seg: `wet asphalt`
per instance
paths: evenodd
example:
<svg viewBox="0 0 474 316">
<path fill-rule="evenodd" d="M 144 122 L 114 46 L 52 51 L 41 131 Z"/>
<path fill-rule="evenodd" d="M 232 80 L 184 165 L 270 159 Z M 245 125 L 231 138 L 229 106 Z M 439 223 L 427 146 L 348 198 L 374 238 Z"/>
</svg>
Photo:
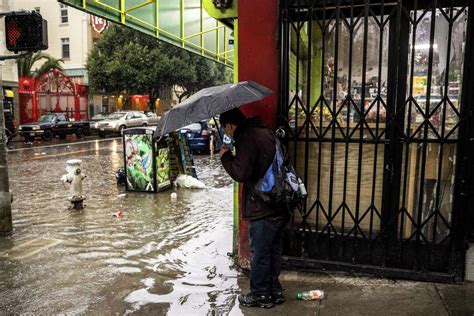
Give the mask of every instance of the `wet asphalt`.
<svg viewBox="0 0 474 316">
<path fill-rule="evenodd" d="M 120 138 L 96 139 L 82 139 L 54 140 L 48 143 L 25 144 L 20 141 L 11 143 L 8 154 L 10 186 L 14 195 L 12 210 L 14 231 L 11 236 L 0 238 L 0 312 L 7 314 L 33 313 L 38 314 L 71 313 L 128 314 L 168 314 L 172 315 L 241 314 L 236 298 L 241 291 L 237 281 L 244 277 L 228 254 L 232 249 L 232 217 L 233 183 L 222 168 L 218 159 L 207 156 L 194 156 L 198 178 L 206 184 L 206 189 L 196 190 L 174 188 L 160 193 L 130 193 L 116 183 L 115 172 L 123 163 L 123 146 Z M 69 159 L 82 159 L 82 171 L 87 177 L 84 182 L 85 210 L 73 210 L 67 200 L 68 190 L 60 180 L 65 171 L 65 162 Z M 23 245 L 39 238 L 53 240 L 56 245 L 43 249 L 31 249 Z M 111 216 L 120 209 L 124 215 L 119 218 Z M 174 203 L 169 197 L 175 191 L 178 197 Z M 17 253 L 13 258 L 8 253 Z"/>
</svg>

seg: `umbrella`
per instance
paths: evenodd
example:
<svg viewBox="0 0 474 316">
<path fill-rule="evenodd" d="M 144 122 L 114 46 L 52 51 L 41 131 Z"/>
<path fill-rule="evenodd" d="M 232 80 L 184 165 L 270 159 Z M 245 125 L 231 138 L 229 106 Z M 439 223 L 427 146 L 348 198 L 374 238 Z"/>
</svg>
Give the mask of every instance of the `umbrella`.
<svg viewBox="0 0 474 316">
<path fill-rule="evenodd" d="M 228 84 L 206 88 L 199 91 L 183 102 L 166 112 L 158 122 L 154 135 L 154 137 L 160 137 L 184 126 L 197 122 L 208 119 L 242 105 L 259 100 L 272 93 L 271 90 L 253 81 L 244 81 L 234 84 Z"/>
</svg>

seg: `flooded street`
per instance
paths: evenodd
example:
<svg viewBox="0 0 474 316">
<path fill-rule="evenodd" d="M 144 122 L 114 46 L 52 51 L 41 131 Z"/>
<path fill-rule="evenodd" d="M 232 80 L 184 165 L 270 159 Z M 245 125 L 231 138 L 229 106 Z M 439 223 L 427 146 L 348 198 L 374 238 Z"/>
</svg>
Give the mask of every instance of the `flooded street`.
<svg viewBox="0 0 474 316">
<path fill-rule="evenodd" d="M 202 190 L 172 189 L 158 194 L 126 193 L 123 187 L 116 184 L 115 172 L 122 164 L 123 147 L 120 139 L 105 140 L 38 148 L 10 150 L 8 154 L 10 183 L 14 196 L 13 208 L 14 234 L 0 240 L 0 311 L 7 314 L 28 313 L 140 313 L 181 315 L 198 314 L 242 314 L 235 299 L 239 293 L 238 278 L 243 276 L 233 265 L 233 260 L 226 254 L 232 251 L 232 181 L 222 168 L 218 159 L 207 156 L 194 156 L 198 176 L 208 187 Z M 74 158 L 82 159 L 82 171 L 88 176 L 84 181 L 85 209 L 80 211 L 71 210 L 67 189 L 59 179 L 65 172 L 65 161 Z M 119 210 L 123 211 L 123 217 L 117 218 L 111 215 Z M 178 198 L 173 202 L 170 198 L 170 192 L 177 192 Z"/>
</svg>

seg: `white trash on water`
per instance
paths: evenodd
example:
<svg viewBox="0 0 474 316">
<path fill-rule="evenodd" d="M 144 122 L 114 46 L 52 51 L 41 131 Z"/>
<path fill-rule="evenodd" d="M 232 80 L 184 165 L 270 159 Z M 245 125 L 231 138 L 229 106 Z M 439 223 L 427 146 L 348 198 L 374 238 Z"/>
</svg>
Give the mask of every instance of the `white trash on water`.
<svg viewBox="0 0 474 316">
<path fill-rule="evenodd" d="M 204 183 L 193 177 L 188 175 L 179 175 L 176 180 L 175 179 L 174 185 L 180 187 L 180 188 L 199 189 L 203 189 L 206 187 Z"/>
<path fill-rule="evenodd" d="M 172 200 L 176 200 L 177 198 L 177 194 L 174 192 L 170 194 L 172 195 L 170 196 Z"/>
</svg>

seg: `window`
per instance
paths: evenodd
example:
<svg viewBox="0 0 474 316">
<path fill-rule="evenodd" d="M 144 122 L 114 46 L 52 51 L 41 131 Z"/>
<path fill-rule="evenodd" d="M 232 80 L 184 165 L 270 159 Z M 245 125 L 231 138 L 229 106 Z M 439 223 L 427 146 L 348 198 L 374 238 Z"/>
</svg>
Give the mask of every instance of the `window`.
<svg viewBox="0 0 474 316">
<path fill-rule="evenodd" d="M 40 13 L 40 7 L 35 7 L 34 10 L 35 11 L 38 13 Z"/>
<path fill-rule="evenodd" d="M 66 117 L 64 116 L 66 115 L 58 115 L 57 117 L 57 121 L 60 122 L 62 122 L 67 121 Z"/>
<path fill-rule="evenodd" d="M 69 38 L 61 38 L 62 52 L 62 58 L 65 59 L 69 59 L 70 57 L 70 51 Z"/>
<path fill-rule="evenodd" d="M 68 9 L 66 5 L 62 4 L 60 4 L 60 16 L 61 24 L 68 23 Z"/>
</svg>

